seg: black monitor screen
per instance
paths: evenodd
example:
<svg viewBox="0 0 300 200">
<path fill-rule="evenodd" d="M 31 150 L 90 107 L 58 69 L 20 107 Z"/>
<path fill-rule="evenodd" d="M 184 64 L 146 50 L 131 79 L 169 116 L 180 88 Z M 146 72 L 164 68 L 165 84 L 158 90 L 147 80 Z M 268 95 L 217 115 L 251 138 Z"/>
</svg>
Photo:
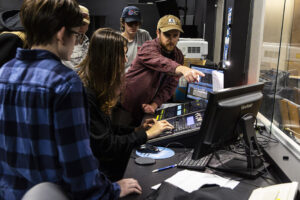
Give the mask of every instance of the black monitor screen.
<svg viewBox="0 0 300 200">
<path fill-rule="evenodd" d="M 209 93 L 208 98 L 208 103 L 203 119 L 197 140 L 195 146 L 194 150 L 193 159 L 198 159 L 206 155 L 235 142 L 238 137 L 240 130 L 238 126 L 242 118 L 248 115 L 254 117 L 257 115 L 263 96 L 262 91 L 263 87 L 263 83 L 257 83 L 259 84 L 248 85 L 237 87 L 225 89 L 215 92 Z"/>
<path fill-rule="evenodd" d="M 189 83 L 187 87 L 187 92 L 186 96 L 188 99 L 199 100 L 203 99 L 207 99 L 207 96 L 208 92 L 211 92 L 219 90 L 224 88 L 224 72 L 223 70 L 219 70 L 202 66 L 194 65 L 191 64 L 190 67 L 199 71 L 200 71 L 206 75 L 204 77 L 200 77 L 200 81 L 197 83 Z"/>
</svg>

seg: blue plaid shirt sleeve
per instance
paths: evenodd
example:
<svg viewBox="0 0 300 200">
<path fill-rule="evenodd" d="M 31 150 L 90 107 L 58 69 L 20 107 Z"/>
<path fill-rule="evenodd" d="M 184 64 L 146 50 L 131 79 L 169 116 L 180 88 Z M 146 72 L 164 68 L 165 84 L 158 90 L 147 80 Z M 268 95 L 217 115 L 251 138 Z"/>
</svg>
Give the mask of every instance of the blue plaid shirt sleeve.
<svg viewBox="0 0 300 200">
<path fill-rule="evenodd" d="M 75 82 L 64 87 L 56 89 L 55 93 L 54 108 L 54 127 L 55 137 L 57 144 L 59 161 L 63 172 L 62 176 L 68 191 L 71 191 L 73 198 L 80 199 L 118 199 L 120 192 L 120 186 L 116 183 L 111 183 L 102 173 L 98 171 L 98 164 L 90 148 L 88 128 L 87 124 L 89 123 L 87 101 L 83 86 L 79 81 L 75 81 Z"/>
<path fill-rule="evenodd" d="M 21 199 L 25 192 L 37 184 L 43 182 L 52 182 L 64 187 L 65 191 L 74 199 L 118 199 L 120 192 L 120 186 L 116 183 L 111 183 L 98 169 L 98 163 L 91 151 L 89 139 L 89 117 L 87 99 L 82 83 L 74 71 L 62 65 L 60 59 L 54 54 L 46 50 L 38 50 L 18 49 L 16 58 L 3 65 L 0 69 L 0 199 Z"/>
</svg>

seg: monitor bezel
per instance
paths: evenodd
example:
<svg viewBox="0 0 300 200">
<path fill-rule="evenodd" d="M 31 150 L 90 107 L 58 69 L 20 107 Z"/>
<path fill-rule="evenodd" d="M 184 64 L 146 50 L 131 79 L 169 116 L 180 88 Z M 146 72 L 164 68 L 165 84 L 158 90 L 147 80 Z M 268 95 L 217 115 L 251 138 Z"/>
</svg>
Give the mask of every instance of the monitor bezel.
<svg viewBox="0 0 300 200">
<path fill-rule="evenodd" d="M 215 92 L 209 93 L 207 108 L 205 111 L 202 123 L 199 131 L 196 137 L 194 147 L 193 159 L 198 159 L 208 154 L 218 150 L 218 148 L 215 149 L 211 148 L 212 144 L 208 142 L 213 142 L 210 135 L 209 137 L 206 131 L 212 129 L 210 126 L 213 124 L 209 121 L 216 117 L 217 107 L 217 103 L 223 100 L 223 101 L 227 99 L 236 97 L 247 94 L 261 94 L 259 99 L 257 100 L 259 105 L 258 106 L 257 113 L 252 114 L 256 116 L 259 111 L 259 108 L 261 104 L 263 96 L 262 92 L 264 84 L 262 83 L 255 83 L 257 84 L 246 85 L 235 87 L 223 89 Z M 227 145 L 230 143 L 226 140 Z M 205 152 L 203 151 L 205 148 Z M 231 134 L 234 135 L 234 133 Z M 217 133 L 212 133 L 215 134 Z"/>
</svg>

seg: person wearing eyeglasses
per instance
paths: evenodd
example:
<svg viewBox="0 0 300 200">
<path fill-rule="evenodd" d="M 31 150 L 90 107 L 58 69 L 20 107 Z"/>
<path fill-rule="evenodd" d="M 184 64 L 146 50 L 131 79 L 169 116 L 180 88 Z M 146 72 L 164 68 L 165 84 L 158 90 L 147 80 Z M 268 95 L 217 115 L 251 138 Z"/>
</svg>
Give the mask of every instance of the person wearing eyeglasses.
<svg viewBox="0 0 300 200">
<path fill-rule="evenodd" d="M 88 8 L 84 7 L 86 6 L 79 5 L 81 13 L 82 13 L 83 17 L 83 24 L 80 28 L 78 32 L 80 34 L 76 34 L 76 45 L 75 45 L 69 61 L 64 60 L 63 63 L 70 68 L 76 71 L 77 70 L 76 66 L 80 64 L 80 63 L 85 57 L 87 53 L 89 44 L 89 39 L 86 34 L 86 33 L 88 30 L 90 22 L 90 17 Z"/>
<path fill-rule="evenodd" d="M 132 62 L 135 58 L 137 53 L 138 47 L 142 46 L 142 45 L 145 41 L 150 40 L 152 39 L 148 31 L 145 30 L 140 28 L 142 19 L 141 18 L 141 13 L 139 8 L 135 6 L 128 6 L 123 9 L 122 14 L 120 19 L 120 23 L 121 35 L 127 39 L 128 40 L 127 49 L 127 60 L 128 60 L 125 65 L 125 72 L 127 72 Z"/>
<path fill-rule="evenodd" d="M 90 148 L 88 100 L 82 83 L 76 72 L 62 64 L 61 59 L 68 60 L 72 53 L 83 19 L 78 4 L 75 0 L 24 0 L 21 8 L 20 15 L 25 31 L 28 44 L 31 48 L 27 49 L 18 48 L 15 58 L 9 61 L 0 68 L 0 158 L 0 199 L 21 199 L 29 189 L 42 182 L 52 182 L 62 187 L 71 199 L 117 199 L 131 193 L 141 193 L 141 187 L 135 179 L 124 179 L 112 183 L 98 168 L 98 162 Z"/>
</svg>

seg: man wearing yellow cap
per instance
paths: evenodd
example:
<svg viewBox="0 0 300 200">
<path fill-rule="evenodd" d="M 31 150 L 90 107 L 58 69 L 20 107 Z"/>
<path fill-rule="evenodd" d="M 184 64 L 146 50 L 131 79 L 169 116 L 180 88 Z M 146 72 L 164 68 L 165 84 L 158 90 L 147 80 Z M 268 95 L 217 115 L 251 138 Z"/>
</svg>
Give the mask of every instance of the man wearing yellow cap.
<svg viewBox="0 0 300 200">
<path fill-rule="evenodd" d="M 137 125 L 140 123 L 144 113 L 154 113 L 157 107 L 166 102 L 172 97 L 178 84 L 178 80 L 182 74 L 188 82 L 194 82 L 199 81 L 199 76 L 204 76 L 204 74 L 196 70 L 191 69 L 183 65 L 184 59 L 183 55 L 179 49 L 176 46 L 180 36 L 180 32 L 183 32 L 180 20 L 176 16 L 170 15 L 166 15 L 160 19 L 157 25 L 157 38 L 153 40 L 145 42 L 139 50 L 135 59 L 133 62 L 131 67 L 126 74 L 125 87 L 122 96 L 121 102 L 122 106 L 126 111 L 130 112 L 133 119 L 132 125 Z"/>
</svg>

